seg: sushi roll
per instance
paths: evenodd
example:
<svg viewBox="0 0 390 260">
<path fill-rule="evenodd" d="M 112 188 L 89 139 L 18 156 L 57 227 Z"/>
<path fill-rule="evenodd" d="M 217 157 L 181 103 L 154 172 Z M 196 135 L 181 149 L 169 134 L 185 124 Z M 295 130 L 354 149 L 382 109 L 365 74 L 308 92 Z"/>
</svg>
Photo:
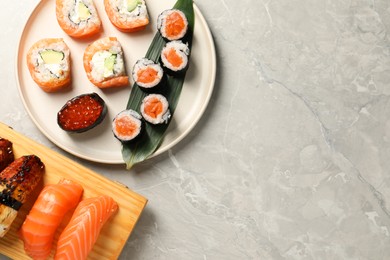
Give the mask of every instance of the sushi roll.
<svg viewBox="0 0 390 260">
<path fill-rule="evenodd" d="M 92 0 L 56 0 L 56 17 L 59 24 L 65 33 L 72 37 L 78 38 L 87 37 L 99 33 L 101 29 L 101 21 L 96 8 Z"/>
<path fill-rule="evenodd" d="M 189 60 L 190 50 L 187 44 L 185 44 L 181 41 L 171 41 L 166 44 L 163 48 L 161 52 L 160 58 L 163 66 L 167 71 L 175 74 L 176 73 L 180 73 L 184 72 L 188 68 L 188 64 Z"/>
<path fill-rule="evenodd" d="M 76 133 L 81 133 L 93 128 L 100 124 L 106 116 L 108 108 L 103 99 L 96 93 L 88 93 L 79 95 L 69 100 L 65 103 L 57 114 L 57 123 L 64 131 Z"/>
<path fill-rule="evenodd" d="M 142 30 L 149 24 L 149 17 L 147 8 L 146 4 L 144 0 L 104 0 L 104 5 L 105 9 L 110 21 L 117 29 L 123 32 L 134 32 Z"/>
<path fill-rule="evenodd" d="M 188 28 L 188 21 L 185 15 L 182 11 L 175 9 L 169 9 L 164 11 L 158 16 L 157 23 L 157 28 L 161 35 L 161 36 L 169 41 L 182 39 L 186 35 Z"/>
<path fill-rule="evenodd" d="M 146 58 L 141 58 L 143 59 L 138 60 L 134 66 L 133 69 L 132 75 L 135 83 L 140 87 L 147 91 L 149 90 L 156 89 L 162 82 L 163 77 L 164 75 L 163 70 L 160 64 L 156 63 L 153 61 Z"/>
<path fill-rule="evenodd" d="M 169 120 L 171 116 L 171 114 L 169 110 L 169 105 L 167 99 L 163 96 L 159 94 L 150 94 L 145 97 L 142 102 L 140 109 L 142 115 L 144 119 L 148 122 L 152 124 L 157 124 L 168 123 Z"/>
<path fill-rule="evenodd" d="M 100 88 L 120 87 L 129 85 L 129 80 L 125 70 L 124 55 L 120 42 L 114 37 L 105 37 L 94 42 L 87 47 L 84 53 L 83 62 L 87 76 L 91 83 Z"/>
<path fill-rule="evenodd" d="M 46 38 L 40 40 L 32 45 L 27 54 L 27 65 L 33 80 L 46 92 L 55 92 L 67 86 L 71 81 L 71 74 L 70 51 L 63 39 L 59 38 Z"/>
<path fill-rule="evenodd" d="M 141 135 L 142 129 L 142 117 L 135 111 L 130 109 L 128 110 L 124 110 L 117 114 L 114 119 L 112 123 L 112 130 L 114 135 L 119 141 L 124 142 L 130 142 L 137 139 Z"/>
</svg>

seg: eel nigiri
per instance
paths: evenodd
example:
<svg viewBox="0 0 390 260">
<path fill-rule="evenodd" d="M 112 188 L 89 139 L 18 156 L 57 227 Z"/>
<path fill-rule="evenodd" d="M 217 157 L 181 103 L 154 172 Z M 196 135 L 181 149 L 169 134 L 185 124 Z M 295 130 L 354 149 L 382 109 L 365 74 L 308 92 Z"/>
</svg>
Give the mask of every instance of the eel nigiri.
<svg viewBox="0 0 390 260">
<path fill-rule="evenodd" d="M 127 86 L 129 82 L 129 78 L 126 74 L 124 60 L 124 55 L 121 44 L 119 42 L 116 37 L 104 37 L 94 42 L 87 47 L 84 53 L 83 59 L 83 63 L 87 76 L 91 83 L 100 88 L 118 87 Z"/>
<path fill-rule="evenodd" d="M 50 255 L 54 236 L 57 229 L 66 213 L 73 208 L 75 208 L 79 202 L 84 188 L 79 184 L 70 180 L 62 179 L 56 184 L 48 185 L 44 187 L 26 218 L 20 230 L 20 236 L 24 243 L 25 252 L 34 259 L 45 259 Z"/>
<path fill-rule="evenodd" d="M 38 41 L 32 45 L 27 54 L 27 65 L 32 78 L 45 92 L 55 92 L 69 85 L 71 81 L 71 73 L 70 50 L 69 48 L 62 38 L 45 38 Z"/>
<path fill-rule="evenodd" d="M 56 0 L 56 14 L 57 20 L 61 28 L 70 36 L 75 38 L 79 38 L 86 37 L 99 33 L 101 30 L 101 21 L 96 8 L 92 0 Z"/>
<path fill-rule="evenodd" d="M 103 226 L 112 215 L 118 211 L 118 204 L 110 197 L 106 195 L 96 197 L 88 198 L 81 201 L 75 210 L 70 221 L 61 234 L 57 243 L 57 250 L 55 255 L 55 259 L 77 259 L 79 260 L 86 259 L 96 241 Z"/>
<path fill-rule="evenodd" d="M 112 24 L 119 30 L 123 32 L 134 32 L 142 30 L 149 24 L 149 16 L 145 0 L 104 0 L 104 6 L 108 17 Z"/>
<path fill-rule="evenodd" d="M 14 161 L 13 145 L 12 142 L 4 138 L 1 138 L 0 136 L 0 171 L 1 171 L 7 167 L 12 161 Z"/>
<path fill-rule="evenodd" d="M 34 155 L 26 155 L 15 160 L 4 169 L 0 174 L 0 237 L 3 237 L 7 233 L 16 217 L 20 208 L 28 199 L 31 193 L 38 185 L 44 174 L 44 165 L 40 159 L 40 158 Z"/>
</svg>

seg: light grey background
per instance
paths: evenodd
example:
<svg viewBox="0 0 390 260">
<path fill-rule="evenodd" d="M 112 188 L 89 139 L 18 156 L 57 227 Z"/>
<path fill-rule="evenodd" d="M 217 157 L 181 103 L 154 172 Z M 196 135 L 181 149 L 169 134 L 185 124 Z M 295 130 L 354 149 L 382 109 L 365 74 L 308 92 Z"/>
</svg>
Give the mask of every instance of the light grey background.
<svg viewBox="0 0 390 260">
<path fill-rule="evenodd" d="M 0 8 L 0 120 L 23 134 L 71 158 L 109 178 L 123 183 L 150 200 L 120 259 L 390 259 L 390 84 L 390 2 L 386 0 L 242 0 L 195 0 L 213 32 L 217 52 L 218 68 L 215 89 L 210 104 L 198 125 L 182 142 L 164 154 L 126 171 L 123 166 L 102 165 L 78 159 L 60 150 L 40 133 L 28 116 L 19 97 L 15 78 L 16 46 L 26 17 L 38 1 L 9 1 Z"/>
</svg>

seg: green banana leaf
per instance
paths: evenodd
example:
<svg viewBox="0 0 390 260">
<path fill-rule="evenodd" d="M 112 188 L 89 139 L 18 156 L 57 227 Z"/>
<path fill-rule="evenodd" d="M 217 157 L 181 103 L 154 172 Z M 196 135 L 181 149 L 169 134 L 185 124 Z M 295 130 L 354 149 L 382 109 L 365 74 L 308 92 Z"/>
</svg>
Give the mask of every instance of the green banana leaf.
<svg viewBox="0 0 390 260">
<path fill-rule="evenodd" d="M 163 140 L 164 136 L 169 124 L 153 125 L 147 123 L 143 125 L 145 133 L 135 142 L 122 144 L 122 156 L 128 170 L 135 164 L 143 161 L 155 152 Z M 162 93 L 167 99 L 169 103 L 169 108 L 173 118 L 174 116 L 174 112 L 178 103 L 185 78 L 185 72 L 184 74 L 172 76 L 168 74 L 166 82 L 167 86 L 164 87 L 164 92 Z M 173 8 L 178 9 L 184 12 L 188 21 L 188 31 L 186 37 L 186 41 L 191 51 L 192 39 L 194 30 L 195 18 L 193 6 L 193 0 L 178 0 Z M 153 39 L 145 57 L 157 62 L 159 61 L 161 51 L 165 44 L 165 41 L 158 31 Z M 136 84 L 134 84 L 128 101 L 126 109 L 132 109 L 138 112 L 140 111 L 140 106 L 143 99 L 147 94 Z"/>
</svg>

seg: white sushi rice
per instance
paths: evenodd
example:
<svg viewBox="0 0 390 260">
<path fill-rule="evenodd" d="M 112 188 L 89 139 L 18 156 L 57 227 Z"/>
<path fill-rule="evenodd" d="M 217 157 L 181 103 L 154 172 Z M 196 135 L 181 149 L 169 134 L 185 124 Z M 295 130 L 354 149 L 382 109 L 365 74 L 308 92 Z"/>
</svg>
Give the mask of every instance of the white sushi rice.
<svg viewBox="0 0 390 260">
<path fill-rule="evenodd" d="M 96 25 L 94 24 L 99 25 L 101 22 L 96 9 L 94 5 L 92 0 L 63 0 L 63 6 L 62 13 L 65 18 L 67 18 L 66 21 L 70 27 L 86 27 L 90 25 L 88 24 Z M 79 3 L 83 3 L 88 9 L 90 13 L 91 14 L 89 18 L 85 20 L 81 18 L 77 7 Z"/>
<path fill-rule="evenodd" d="M 108 50 L 104 50 L 96 52 L 93 56 L 90 62 L 91 68 L 91 75 L 95 81 L 101 82 L 109 78 L 125 75 L 125 69 L 123 55 L 123 51 L 119 42 L 115 42 L 115 44 Z M 104 67 L 105 59 L 112 55 L 116 55 L 116 58 L 113 69 L 112 71 L 109 71 Z"/>
<path fill-rule="evenodd" d="M 128 1 L 126 0 L 109 0 L 110 4 L 113 8 L 118 14 L 120 18 L 120 20 L 125 21 L 132 21 L 141 18 L 149 18 L 147 8 L 145 1 L 146 0 L 139 0 L 139 2 L 136 8 L 130 12 L 128 10 Z"/>
<path fill-rule="evenodd" d="M 182 11 L 175 9 L 169 9 L 164 11 L 158 16 L 157 23 L 157 28 L 160 32 L 162 36 L 163 37 L 171 41 L 173 40 L 177 40 L 182 39 L 185 35 L 188 29 L 188 21 L 185 15 Z M 185 26 L 184 30 L 179 33 L 181 34 L 179 34 L 174 37 L 168 37 L 165 29 L 167 25 L 166 22 L 166 17 L 172 14 L 173 13 L 178 13 L 182 18 L 184 22 Z"/>
<path fill-rule="evenodd" d="M 63 79 L 69 76 L 70 70 L 70 52 L 68 48 L 64 42 L 56 42 L 58 43 L 53 43 L 46 46 L 42 48 L 37 48 L 32 51 L 32 58 L 35 65 L 35 71 L 39 73 L 36 74 L 40 81 L 48 82 L 54 79 Z M 42 58 L 40 53 L 47 50 L 53 50 L 58 52 L 62 52 L 64 54 L 64 58 L 57 64 L 46 64 Z"/>
<path fill-rule="evenodd" d="M 156 124 L 167 123 L 171 116 L 171 114 L 169 110 L 169 105 L 167 100 L 163 95 L 157 94 L 148 94 L 143 100 L 141 104 L 140 109 L 142 115 L 145 120 L 153 124 Z M 158 99 L 161 103 L 163 106 L 162 112 L 155 117 L 155 118 L 149 115 L 145 112 L 145 105 L 149 100 L 153 100 L 154 99 Z"/>
<path fill-rule="evenodd" d="M 151 60 L 150 60 L 146 58 L 142 58 L 135 63 L 132 74 L 134 81 L 140 86 L 144 88 L 151 88 L 159 84 L 160 83 L 163 76 L 163 70 L 160 65 Z M 149 67 L 157 71 L 157 76 L 153 82 L 147 83 L 143 83 L 138 81 L 138 72 L 141 70 L 148 68 Z"/>
<path fill-rule="evenodd" d="M 163 66 L 167 68 L 172 71 L 177 72 L 182 70 L 185 69 L 188 63 L 188 57 L 190 53 L 190 50 L 187 44 L 186 44 L 181 41 L 172 41 L 167 43 L 164 47 L 161 52 L 161 60 L 163 64 Z M 179 67 L 175 67 L 174 65 L 170 63 L 166 56 L 172 49 L 176 51 L 176 54 L 180 56 L 181 57 L 183 62 L 182 63 Z"/>
<path fill-rule="evenodd" d="M 141 122 L 142 117 L 135 111 L 130 109 L 128 110 L 124 110 L 117 114 L 113 121 L 112 122 L 112 130 L 114 134 L 115 137 L 122 141 L 130 141 L 137 137 L 140 133 L 142 129 L 142 120 Z M 115 130 L 118 125 L 120 126 L 121 122 L 120 121 L 122 120 L 125 119 L 125 121 L 129 121 L 136 125 L 136 131 L 128 135 L 123 135 L 119 133 Z"/>
</svg>

